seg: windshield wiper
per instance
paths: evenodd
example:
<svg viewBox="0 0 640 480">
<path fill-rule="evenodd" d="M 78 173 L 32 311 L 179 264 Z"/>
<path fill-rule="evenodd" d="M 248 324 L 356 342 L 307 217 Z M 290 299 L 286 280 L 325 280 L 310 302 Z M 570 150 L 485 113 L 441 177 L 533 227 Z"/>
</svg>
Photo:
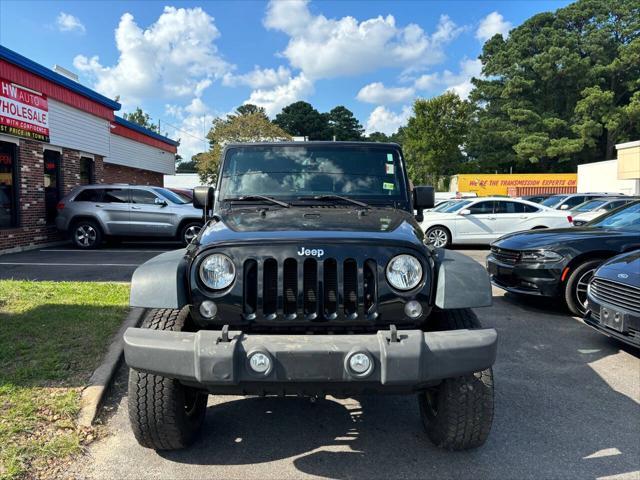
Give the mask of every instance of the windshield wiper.
<svg viewBox="0 0 640 480">
<path fill-rule="evenodd" d="M 228 197 L 224 199 L 227 201 L 250 201 L 261 200 L 269 202 L 278 205 L 282 207 L 287 208 L 291 207 L 290 204 L 283 201 L 278 200 L 268 196 L 258 195 L 243 195 L 245 196 L 232 197 Z"/>
<path fill-rule="evenodd" d="M 364 202 L 360 201 L 344 196 L 333 194 L 324 194 L 326 195 L 308 196 L 298 197 L 298 200 L 340 200 L 354 204 L 364 208 L 370 208 L 370 205 Z"/>
</svg>

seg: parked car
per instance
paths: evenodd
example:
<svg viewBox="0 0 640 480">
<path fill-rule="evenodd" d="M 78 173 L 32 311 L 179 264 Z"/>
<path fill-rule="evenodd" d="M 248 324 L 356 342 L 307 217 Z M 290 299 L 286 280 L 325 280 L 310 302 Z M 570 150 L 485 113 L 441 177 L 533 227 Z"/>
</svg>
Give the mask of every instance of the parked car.
<svg viewBox="0 0 640 480">
<path fill-rule="evenodd" d="M 193 200 L 193 190 L 191 189 L 175 188 L 166 188 L 176 194 L 180 197 L 187 203 L 191 203 Z"/>
<path fill-rule="evenodd" d="M 168 189 L 158 187 L 114 184 L 110 185 L 101 184 L 78 187 L 62 199 L 57 206 L 56 226 L 61 231 L 67 233 L 75 246 L 82 249 L 98 248 L 105 237 L 169 238 L 181 240 L 185 245 L 191 242 L 200 232 L 202 225 L 202 212 Z"/>
<path fill-rule="evenodd" d="M 635 201 L 626 206 L 616 209 L 581 227 L 525 232 L 508 235 L 492 243 L 491 252 L 487 258 L 487 267 L 492 280 L 496 286 L 513 293 L 559 298 L 563 299 L 570 311 L 576 315 L 585 316 L 587 300 L 587 286 L 596 269 L 607 260 L 621 253 L 640 248 L 640 201 Z"/>
<path fill-rule="evenodd" d="M 440 248 L 445 248 L 452 244 L 487 244 L 508 233 L 524 230 L 570 226 L 570 221 L 566 213 L 551 209 L 529 201 L 498 197 L 484 197 L 471 200 L 461 200 L 439 211 L 425 212 L 423 220 L 420 224 L 426 234 L 427 240 L 433 245 Z"/>
<path fill-rule="evenodd" d="M 640 347 L 640 249 L 635 251 L 615 257 L 601 265 L 594 273 L 587 290 L 588 307 L 584 322 L 600 332 L 633 346 Z"/>
<path fill-rule="evenodd" d="M 589 200 L 577 206 L 571 210 L 572 222 L 574 226 L 581 226 L 607 212 L 638 199 L 638 197 L 602 197 Z"/>
<path fill-rule="evenodd" d="M 519 197 L 517 198 L 519 199 L 528 201 L 536 203 L 540 203 L 553 195 L 551 192 L 547 194 L 527 195 Z"/>
<path fill-rule="evenodd" d="M 481 329 L 472 308 L 491 304 L 491 286 L 485 268 L 460 253 L 429 249 L 413 213 L 433 206 L 433 189 L 416 186 L 410 194 L 402 152 L 397 144 L 354 142 L 278 142 L 227 145 L 223 152 L 214 209 L 219 215 L 188 248 L 164 253 L 137 268 L 131 282 L 130 305 L 153 309 L 140 328 L 128 328 L 124 334 L 125 358 L 129 368 L 129 417 L 135 438 L 142 446 L 162 450 L 184 448 L 194 441 L 204 423 L 208 395 L 351 395 L 365 393 L 417 394 L 422 425 L 435 445 L 451 450 L 475 449 L 486 441 L 492 424 L 494 395 L 491 367 L 496 357 L 497 335 L 495 329 Z M 213 201 L 213 188 L 194 188 L 194 205 L 209 209 Z"/>
<path fill-rule="evenodd" d="M 620 193 L 605 193 L 588 193 L 566 194 L 555 195 L 551 196 L 542 202 L 544 206 L 560 210 L 569 210 L 591 199 L 610 196 L 617 197 L 624 196 Z"/>
</svg>

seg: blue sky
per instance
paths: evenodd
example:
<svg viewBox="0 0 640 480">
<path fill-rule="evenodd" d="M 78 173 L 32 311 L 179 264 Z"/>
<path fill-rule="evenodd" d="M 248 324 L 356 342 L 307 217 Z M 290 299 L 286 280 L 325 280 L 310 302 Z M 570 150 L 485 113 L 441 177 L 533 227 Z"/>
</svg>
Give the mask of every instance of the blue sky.
<svg viewBox="0 0 640 480">
<path fill-rule="evenodd" d="M 282 2 L 227 1 L 193 2 L 119 1 L 38 2 L 1 0 L 0 5 L 0 43 L 50 68 L 56 63 L 79 74 L 81 82 L 110 97 L 119 96 L 125 112 L 140 106 L 161 122 L 163 133 L 182 141 L 181 154 L 186 158 L 204 148 L 203 129 L 216 116 L 226 114 L 247 100 L 265 107 L 272 118 L 282 107 L 296 100 L 307 100 L 322 112 L 338 105 L 346 105 L 369 131 L 380 130 L 390 134 L 406 121 L 413 98 L 435 96 L 448 89 L 467 96 L 470 77 L 480 75 L 479 55 L 484 40 L 496 32 L 505 34 L 534 14 L 564 7 L 569 1 L 307 1 L 290 0 Z"/>
</svg>

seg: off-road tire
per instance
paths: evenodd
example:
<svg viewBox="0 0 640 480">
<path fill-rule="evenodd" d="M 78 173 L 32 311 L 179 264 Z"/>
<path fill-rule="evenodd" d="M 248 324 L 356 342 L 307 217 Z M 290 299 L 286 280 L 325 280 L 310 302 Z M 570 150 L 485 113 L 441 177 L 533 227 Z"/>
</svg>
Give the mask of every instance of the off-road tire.
<svg viewBox="0 0 640 480">
<path fill-rule="evenodd" d="M 134 435 L 140 445 L 157 450 L 171 450 L 184 448 L 193 443 L 199 433 L 205 418 L 207 399 L 207 395 L 195 389 L 182 385 L 176 380 L 130 369 L 128 388 L 128 408 L 130 421 Z M 158 309 L 151 312 L 143 322 L 142 327 L 158 330 L 179 331 L 186 329 L 189 318 L 188 307 L 181 310 L 169 309 Z"/>
<path fill-rule="evenodd" d="M 578 288 L 582 289 L 581 294 L 586 297 L 586 286 L 584 283 L 584 279 L 588 280 L 593 273 L 606 259 L 593 259 L 583 263 L 574 268 L 567 280 L 564 292 L 564 299 L 567 306 L 571 313 L 577 316 L 583 317 L 586 313 L 586 307 L 580 304 L 578 297 Z"/>
<path fill-rule="evenodd" d="M 436 446 L 450 450 L 465 450 L 479 447 L 486 442 L 492 425 L 494 410 L 494 389 L 492 369 L 490 368 L 482 371 L 454 378 L 446 379 L 436 386 L 418 394 L 421 419 L 428 437 Z M 476 329 L 482 327 L 475 314 L 468 309 L 434 311 L 435 316 L 433 324 L 439 330 Z"/>
<path fill-rule="evenodd" d="M 96 221 L 88 219 L 81 219 L 73 222 L 69 231 L 69 236 L 74 246 L 79 249 L 85 250 L 96 249 L 101 245 L 103 236 L 102 230 Z M 84 235 L 86 235 L 86 241 L 80 237 L 79 229 L 83 229 Z"/>
</svg>

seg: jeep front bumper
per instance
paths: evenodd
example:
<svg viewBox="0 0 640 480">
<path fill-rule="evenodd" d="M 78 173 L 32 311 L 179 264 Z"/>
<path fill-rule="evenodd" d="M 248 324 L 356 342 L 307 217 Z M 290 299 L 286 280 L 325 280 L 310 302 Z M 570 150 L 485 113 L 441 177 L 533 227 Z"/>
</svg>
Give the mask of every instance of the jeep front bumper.
<svg viewBox="0 0 640 480">
<path fill-rule="evenodd" d="M 163 331 L 137 328 L 129 328 L 124 335 L 126 364 L 137 370 L 176 379 L 183 383 L 207 389 L 213 393 L 228 394 L 285 394 L 384 391 L 396 393 L 413 391 L 446 378 L 454 377 L 486 369 L 495 362 L 497 348 L 497 332 L 493 329 L 424 332 L 419 330 L 380 331 L 375 334 L 353 335 L 274 335 L 244 334 L 239 331 L 200 331 L 196 333 Z M 348 359 L 356 353 L 365 353 L 370 359 L 373 367 L 364 375 L 358 375 L 351 370 Z M 249 358 L 256 351 L 269 356 L 271 367 L 263 374 L 254 373 L 249 364 Z"/>
</svg>

